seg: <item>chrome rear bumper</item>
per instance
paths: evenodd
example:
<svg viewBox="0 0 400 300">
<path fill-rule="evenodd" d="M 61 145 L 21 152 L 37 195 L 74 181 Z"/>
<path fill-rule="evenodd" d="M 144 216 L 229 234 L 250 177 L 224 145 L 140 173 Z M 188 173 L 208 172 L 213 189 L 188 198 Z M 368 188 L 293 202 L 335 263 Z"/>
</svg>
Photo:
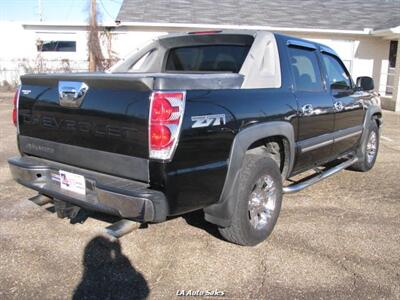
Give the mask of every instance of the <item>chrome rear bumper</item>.
<svg viewBox="0 0 400 300">
<path fill-rule="evenodd" d="M 166 219 L 168 209 L 167 200 L 162 192 L 150 189 L 147 184 L 104 174 L 34 157 L 26 156 L 9 158 L 9 166 L 13 177 L 18 183 L 35 190 L 42 194 L 91 210 L 95 210 L 129 219 L 135 220 L 141 222 L 160 222 Z M 59 170 L 62 170 L 84 176 L 86 183 L 86 193 L 83 195 L 62 189 L 60 185 Z"/>
</svg>

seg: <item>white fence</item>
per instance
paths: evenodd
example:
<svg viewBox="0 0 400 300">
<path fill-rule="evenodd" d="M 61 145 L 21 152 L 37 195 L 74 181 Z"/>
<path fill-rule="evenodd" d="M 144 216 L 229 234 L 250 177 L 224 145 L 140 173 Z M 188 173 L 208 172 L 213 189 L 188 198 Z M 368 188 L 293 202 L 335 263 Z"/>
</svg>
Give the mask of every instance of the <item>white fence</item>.
<svg viewBox="0 0 400 300">
<path fill-rule="evenodd" d="M 0 59 L 0 86 L 9 85 L 16 85 L 19 83 L 19 79 L 21 75 L 29 73 L 39 73 L 44 72 L 48 73 L 57 72 L 79 72 L 88 71 L 88 62 L 84 60 L 73 61 L 68 59 L 44 59 L 39 57 L 35 59 L 14 59 L 4 60 Z"/>
</svg>

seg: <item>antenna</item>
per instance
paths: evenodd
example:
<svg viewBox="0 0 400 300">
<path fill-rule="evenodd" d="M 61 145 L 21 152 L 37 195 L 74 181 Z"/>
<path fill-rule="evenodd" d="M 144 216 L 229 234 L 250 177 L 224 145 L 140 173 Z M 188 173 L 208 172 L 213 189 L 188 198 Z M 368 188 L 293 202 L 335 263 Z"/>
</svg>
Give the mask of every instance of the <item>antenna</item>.
<svg viewBox="0 0 400 300">
<path fill-rule="evenodd" d="M 38 0 L 38 8 L 39 18 L 40 22 L 43 22 L 43 13 L 42 0 Z"/>
</svg>

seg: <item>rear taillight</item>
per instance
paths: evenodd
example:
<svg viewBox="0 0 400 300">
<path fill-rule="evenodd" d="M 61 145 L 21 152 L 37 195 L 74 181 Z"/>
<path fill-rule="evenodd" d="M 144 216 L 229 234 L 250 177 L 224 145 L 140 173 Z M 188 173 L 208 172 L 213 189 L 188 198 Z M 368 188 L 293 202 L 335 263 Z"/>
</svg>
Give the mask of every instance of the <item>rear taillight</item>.
<svg viewBox="0 0 400 300">
<path fill-rule="evenodd" d="M 18 124 L 18 105 L 20 90 L 20 88 L 18 88 L 15 93 L 13 100 L 13 104 L 12 119 L 15 126 L 19 125 Z"/>
<path fill-rule="evenodd" d="M 171 159 L 177 145 L 184 112 L 185 100 L 185 92 L 153 92 L 151 96 L 149 124 L 149 156 L 154 159 L 167 160 Z"/>
</svg>

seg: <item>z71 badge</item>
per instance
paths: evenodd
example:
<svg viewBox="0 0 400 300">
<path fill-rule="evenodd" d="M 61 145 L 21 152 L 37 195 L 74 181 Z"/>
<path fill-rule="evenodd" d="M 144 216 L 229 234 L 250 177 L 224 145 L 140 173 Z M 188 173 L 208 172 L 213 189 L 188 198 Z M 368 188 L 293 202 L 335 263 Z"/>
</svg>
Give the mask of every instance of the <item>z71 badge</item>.
<svg viewBox="0 0 400 300">
<path fill-rule="evenodd" d="M 203 127 L 214 126 L 225 125 L 226 123 L 226 118 L 225 114 L 217 114 L 215 115 L 193 116 L 191 119 L 194 123 L 193 122 L 192 128 L 198 128 Z"/>
</svg>

